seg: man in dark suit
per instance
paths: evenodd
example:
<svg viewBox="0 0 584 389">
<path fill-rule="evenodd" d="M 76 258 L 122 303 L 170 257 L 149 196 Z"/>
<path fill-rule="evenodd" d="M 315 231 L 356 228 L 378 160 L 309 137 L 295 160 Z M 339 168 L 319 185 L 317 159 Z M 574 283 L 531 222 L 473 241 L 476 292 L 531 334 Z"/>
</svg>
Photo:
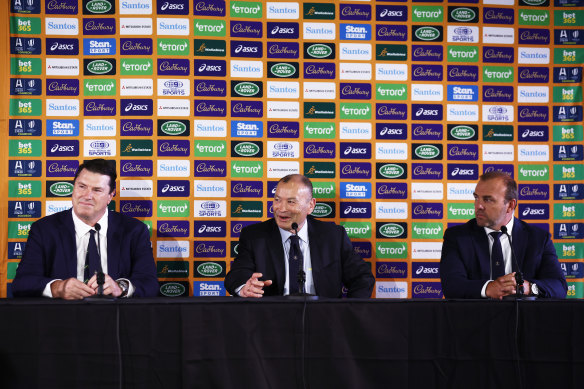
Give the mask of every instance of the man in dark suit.
<svg viewBox="0 0 584 389">
<path fill-rule="evenodd" d="M 32 224 L 24 253 L 12 284 L 12 291 L 15 297 L 23 296 L 38 297 L 42 296 L 67 299 L 80 299 L 95 295 L 98 290 L 98 273 L 104 273 L 103 294 L 115 297 L 146 296 L 156 296 L 158 288 L 157 276 L 147 227 L 140 221 L 106 209 L 115 194 L 117 175 L 113 166 L 103 159 L 94 159 L 86 162 L 79 167 L 75 175 L 71 209 L 41 219 Z"/>
<path fill-rule="evenodd" d="M 517 201 L 517 183 L 508 175 L 501 172 L 490 172 L 481 176 L 474 192 L 475 204 L 475 218 L 462 225 L 449 228 L 445 231 L 440 266 L 441 278 L 444 296 L 448 298 L 490 298 L 499 299 L 515 293 L 517 284 L 515 275 L 518 270 L 512 258 L 511 244 L 524 279 L 523 290 L 524 295 L 551 298 L 566 298 L 567 285 L 562 271 L 549 233 L 513 217 Z M 506 229 L 511 236 L 511 242 L 502 230 Z"/>
<path fill-rule="evenodd" d="M 241 232 L 237 255 L 225 280 L 225 285 L 230 294 L 245 297 L 280 296 L 299 292 L 296 272 L 289 270 L 294 268 L 294 260 L 289 257 L 295 257 L 293 246 L 298 242 L 304 264 L 303 270 L 306 277 L 305 292 L 325 297 L 341 297 L 343 284 L 347 289 L 347 297 L 370 298 L 373 289 L 374 281 L 369 265 L 353 252 L 351 243 L 343 227 L 330 223 L 320 221 L 308 215 L 313 211 L 316 201 L 312 196 L 312 185 L 309 179 L 301 175 L 295 174 L 282 178 L 277 185 L 273 203 L 274 218 L 264 222 L 246 227 Z"/>
</svg>

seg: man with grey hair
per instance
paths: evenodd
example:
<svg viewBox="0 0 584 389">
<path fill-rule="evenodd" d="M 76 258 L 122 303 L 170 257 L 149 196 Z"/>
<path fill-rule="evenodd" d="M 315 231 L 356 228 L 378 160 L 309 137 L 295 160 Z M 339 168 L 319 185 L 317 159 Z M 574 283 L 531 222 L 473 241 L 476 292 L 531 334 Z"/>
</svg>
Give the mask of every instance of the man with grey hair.
<svg viewBox="0 0 584 389">
<path fill-rule="evenodd" d="M 278 183 L 273 202 L 274 218 L 245 228 L 241 232 L 237 255 L 225 280 L 225 285 L 230 294 L 242 297 L 256 297 L 305 293 L 326 297 L 341 297 L 343 286 L 347 288 L 347 297 L 370 298 L 374 284 L 374 278 L 367 263 L 354 251 L 344 228 L 333 223 L 322 222 L 309 215 L 317 204 L 312 195 L 312 183 L 304 175 L 294 174 L 282 178 Z"/>
<path fill-rule="evenodd" d="M 521 272 L 524 278 L 523 294 L 539 297 L 554 298 L 566 298 L 567 285 L 562 271 L 549 233 L 539 228 L 529 225 L 513 216 L 517 203 L 517 184 L 510 176 L 502 172 L 490 172 L 481 176 L 474 192 L 475 218 L 462 225 L 449 228 L 445 231 L 440 266 L 440 270 L 443 292 L 446 298 L 486 298 L 501 299 L 506 296 L 515 294 L 517 288 L 516 273 Z M 516 263 L 513 259 L 513 251 L 516 257 Z"/>
</svg>

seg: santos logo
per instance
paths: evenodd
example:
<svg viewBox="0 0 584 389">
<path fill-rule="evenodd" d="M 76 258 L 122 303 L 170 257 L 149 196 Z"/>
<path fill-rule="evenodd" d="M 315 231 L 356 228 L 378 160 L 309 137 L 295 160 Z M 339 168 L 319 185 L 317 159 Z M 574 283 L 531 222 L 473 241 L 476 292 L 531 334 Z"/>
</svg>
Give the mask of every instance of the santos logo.
<svg viewBox="0 0 584 389">
<path fill-rule="evenodd" d="M 195 137 L 227 137 L 227 122 L 224 120 L 194 120 L 195 132 Z"/>
<path fill-rule="evenodd" d="M 75 99 L 46 99 L 46 116 L 79 116 L 79 100 Z"/>
<path fill-rule="evenodd" d="M 300 95 L 300 86 L 298 82 L 283 82 L 269 81 L 267 84 L 267 97 L 270 98 L 295 99 L 298 99 Z M 331 85 L 335 85 L 334 83 Z"/>
<path fill-rule="evenodd" d="M 45 18 L 45 31 L 46 35 L 78 35 L 79 33 L 78 19 L 70 18 Z"/>
<path fill-rule="evenodd" d="M 321 41 L 324 40 L 334 40 L 336 37 L 335 33 L 336 29 L 336 25 L 333 23 L 312 23 L 305 22 L 303 25 L 303 37 L 305 40 L 309 40 L 313 39 Z"/>
<path fill-rule="evenodd" d="M 157 258 L 190 258 L 189 247 L 190 242 L 186 241 L 157 241 Z"/>
<path fill-rule="evenodd" d="M 157 171 L 158 177 L 190 177 L 190 162 L 185 160 L 157 160 Z"/>
<path fill-rule="evenodd" d="M 518 145 L 518 161 L 549 161 L 549 145 Z"/>
<path fill-rule="evenodd" d="M 174 19 L 166 18 L 157 18 L 157 35 L 189 35 L 189 19 L 184 19 L 172 18 Z"/>
<path fill-rule="evenodd" d="M 202 197 L 223 198 L 227 196 L 227 186 L 226 181 L 222 180 L 217 181 L 205 180 L 195 180 L 193 184 L 194 186 L 194 197 Z"/>
<path fill-rule="evenodd" d="M 404 202 L 375 202 L 376 212 L 376 219 L 408 219 L 408 204 Z"/>
<path fill-rule="evenodd" d="M 376 281 L 376 298 L 408 298 L 408 283 L 406 282 L 380 281 Z"/>
<path fill-rule="evenodd" d="M 447 200 L 473 200 L 473 195 L 476 184 L 472 183 L 447 183 Z"/>
<path fill-rule="evenodd" d="M 390 159 L 405 160 L 408 158 L 408 144 L 404 143 L 375 143 L 376 157 L 377 160 L 386 160 Z"/>
<path fill-rule="evenodd" d="M 381 64 L 377 63 L 376 66 L 376 80 L 391 81 L 408 81 L 408 65 L 402 64 Z"/>
<path fill-rule="evenodd" d="M 230 63 L 231 73 L 231 77 L 252 78 L 263 78 L 263 61 L 241 61 L 231 60 Z"/>
<path fill-rule="evenodd" d="M 116 135 L 116 119 L 84 119 L 83 124 L 84 136 L 92 137 L 99 136 L 112 136 L 112 137 Z"/>
</svg>

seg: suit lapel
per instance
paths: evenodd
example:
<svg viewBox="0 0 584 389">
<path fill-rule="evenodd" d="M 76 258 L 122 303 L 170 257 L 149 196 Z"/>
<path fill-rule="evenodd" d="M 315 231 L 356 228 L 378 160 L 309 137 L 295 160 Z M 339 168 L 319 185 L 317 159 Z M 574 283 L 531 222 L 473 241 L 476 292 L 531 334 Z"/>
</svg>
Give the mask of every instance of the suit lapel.
<svg viewBox="0 0 584 389">
<path fill-rule="evenodd" d="M 283 293 L 285 281 L 285 258 L 281 235 L 277 225 L 274 219 L 272 219 L 269 225 L 268 237 L 266 243 L 270 257 L 270 259 L 274 267 L 276 275 L 276 284 L 278 287 L 278 292 L 281 296 Z"/>
<path fill-rule="evenodd" d="M 120 257 L 119 253 L 121 246 L 121 241 L 120 243 L 121 236 L 118 232 L 118 228 L 119 224 L 116 219 L 117 215 L 113 211 L 109 211 L 108 214 L 107 247 L 107 254 L 108 274 L 114 279 L 118 278 L 119 270 L 119 262 L 118 258 Z"/>
<path fill-rule="evenodd" d="M 308 228 L 309 245 L 313 279 L 314 283 L 315 290 L 315 294 L 318 295 L 319 291 L 319 287 L 322 283 L 321 278 L 322 273 L 321 270 L 323 266 L 323 256 L 319 248 L 325 247 L 322 245 L 315 244 L 318 240 L 323 238 L 319 237 L 315 228 L 314 223 L 311 223 L 307 217 L 306 221 Z"/>
<path fill-rule="evenodd" d="M 523 225 L 520 220 L 515 218 L 514 223 L 512 234 L 512 244 L 516 257 L 519 268 L 520 269 L 523 269 L 523 262 L 525 254 L 527 247 L 527 238 L 525 229 Z M 515 264 L 513 263 L 514 272 L 515 271 L 519 270 L 515 268 Z"/>
<path fill-rule="evenodd" d="M 489 245 L 488 238 L 484 230 L 484 228 L 479 226 L 474 221 L 472 230 L 473 238 L 473 242 L 474 248 L 478 258 L 482 278 L 491 278 L 491 269 Z"/>
<path fill-rule="evenodd" d="M 60 222 L 61 226 L 66 233 L 60 234 L 62 246 L 66 256 L 65 260 L 66 272 L 72 277 L 77 277 L 77 251 L 75 231 L 72 215 L 72 208 L 68 212 L 64 212 L 61 216 Z"/>
</svg>

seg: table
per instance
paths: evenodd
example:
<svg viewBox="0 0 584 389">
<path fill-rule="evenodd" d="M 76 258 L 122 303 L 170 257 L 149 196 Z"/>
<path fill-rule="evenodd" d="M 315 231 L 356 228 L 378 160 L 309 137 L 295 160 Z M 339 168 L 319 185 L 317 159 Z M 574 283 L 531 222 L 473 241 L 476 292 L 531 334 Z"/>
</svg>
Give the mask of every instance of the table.
<svg viewBox="0 0 584 389">
<path fill-rule="evenodd" d="M 47 299 L 0 299 L 0 380 L 2 388 L 217 388 L 423 388 L 584 388 L 584 302 L 577 300 L 504 301 L 444 300 L 309 300 L 274 297 L 255 300 L 226 297 L 162 298 L 72 302 Z"/>
</svg>

